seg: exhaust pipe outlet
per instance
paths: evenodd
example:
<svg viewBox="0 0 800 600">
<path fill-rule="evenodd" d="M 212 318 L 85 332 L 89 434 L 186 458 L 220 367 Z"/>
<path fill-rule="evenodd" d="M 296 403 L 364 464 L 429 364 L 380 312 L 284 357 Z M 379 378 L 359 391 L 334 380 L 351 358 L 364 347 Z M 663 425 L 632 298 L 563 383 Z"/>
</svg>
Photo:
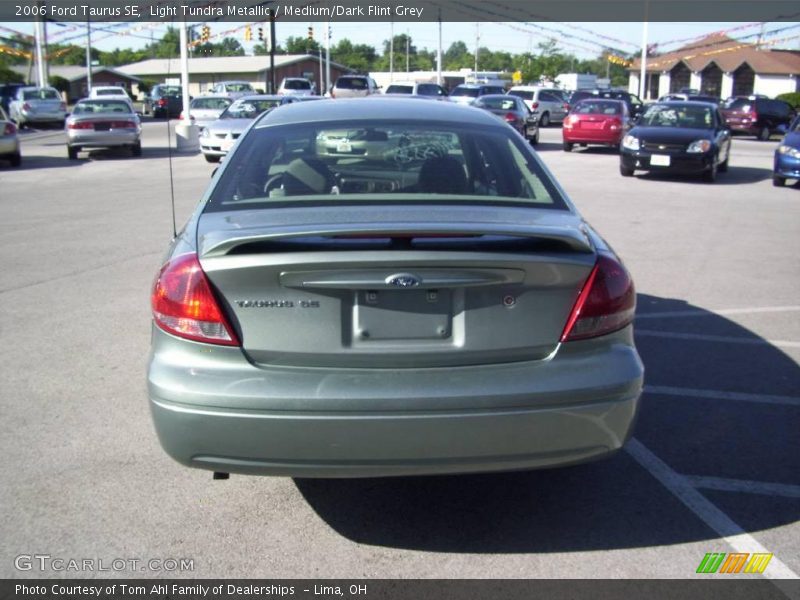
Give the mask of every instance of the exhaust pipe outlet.
<svg viewBox="0 0 800 600">
<path fill-rule="evenodd" d="M 229 479 L 230 475 L 229 473 L 225 472 L 216 472 L 216 470 L 213 474 L 213 480 L 225 480 Z"/>
</svg>

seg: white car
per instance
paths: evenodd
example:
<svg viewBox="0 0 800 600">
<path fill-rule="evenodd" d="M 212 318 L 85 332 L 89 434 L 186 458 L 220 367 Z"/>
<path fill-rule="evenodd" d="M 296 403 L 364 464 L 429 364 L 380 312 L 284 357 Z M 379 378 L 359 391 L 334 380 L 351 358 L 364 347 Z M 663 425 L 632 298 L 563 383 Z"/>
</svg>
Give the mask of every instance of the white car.
<svg viewBox="0 0 800 600">
<path fill-rule="evenodd" d="M 546 127 L 553 123 L 563 122 L 569 111 L 569 105 L 562 96 L 560 90 L 553 88 L 548 88 L 537 86 L 514 86 L 506 93 L 521 98 L 529 109 L 539 116 L 539 123 L 541 127 Z"/>
<path fill-rule="evenodd" d="M 335 83 L 330 92 L 330 98 L 343 98 L 362 97 L 378 93 L 380 88 L 371 77 L 360 75 L 343 75 L 338 78 Z"/>
<path fill-rule="evenodd" d="M 217 83 L 208 91 L 207 95 L 225 95 L 232 99 L 236 99 L 257 93 L 251 84 L 245 81 L 223 81 Z"/>
<path fill-rule="evenodd" d="M 97 86 L 91 88 L 89 97 L 90 99 L 117 100 L 125 100 L 130 106 L 132 111 L 135 112 L 132 101 L 126 90 L 124 88 L 117 86 Z"/>
<path fill-rule="evenodd" d="M 384 91 L 384 95 L 407 95 L 428 97 L 443 100 L 447 99 L 448 95 L 447 91 L 441 86 L 435 83 L 427 82 L 400 81 L 398 82 L 392 82 Z"/>
<path fill-rule="evenodd" d="M 4 159 L 9 161 L 12 167 L 16 167 L 20 166 L 21 162 L 20 146 L 16 126 L 9 119 L 2 107 L 0 107 L 0 160 Z"/>
<path fill-rule="evenodd" d="M 63 126 L 66 118 L 66 104 L 57 90 L 51 87 L 37 87 L 31 86 L 19 88 L 14 98 L 9 104 L 9 115 L 20 129 L 30 124 L 57 124 Z"/>
<path fill-rule="evenodd" d="M 287 77 L 282 80 L 277 92 L 280 95 L 288 95 L 303 96 L 314 95 L 316 91 L 314 84 L 307 78 Z"/>
</svg>

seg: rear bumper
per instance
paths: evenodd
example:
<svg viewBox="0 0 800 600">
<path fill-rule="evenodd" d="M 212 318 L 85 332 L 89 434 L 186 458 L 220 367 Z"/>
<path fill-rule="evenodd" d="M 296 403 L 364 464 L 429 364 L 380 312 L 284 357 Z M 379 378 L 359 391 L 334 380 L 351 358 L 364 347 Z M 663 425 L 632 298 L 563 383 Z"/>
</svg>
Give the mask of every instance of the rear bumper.
<svg viewBox="0 0 800 600">
<path fill-rule="evenodd" d="M 136 144 L 140 138 L 139 132 L 135 131 L 123 131 L 118 130 L 114 131 L 102 132 L 94 131 L 83 133 L 68 131 L 68 144 L 71 146 L 78 146 L 86 148 L 96 147 L 100 148 L 131 145 Z"/>
<path fill-rule="evenodd" d="M 605 457 L 623 446 L 634 425 L 643 378 L 643 367 L 630 341 L 630 328 L 613 335 L 620 343 L 584 344 L 581 352 L 572 347 L 548 361 L 437 369 L 344 369 L 258 368 L 245 361 L 237 348 L 212 349 L 211 354 L 196 354 L 199 344 L 186 343 L 156 329 L 148 374 L 150 405 L 158 437 L 167 453 L 183 465 L 217 471 L 303 477 L 358 477 L 480 472 L 561 466 Z"/>
<path fill-rule="evenodd" d="M 568 129 L 563 130 L 563 141 L 570 143 L 603 144 L 606 145 L 619 146 L 623 136 L 623 132 L 621 131 L 610 133 L 609 132 Z"/>
<path fill-rule="evenodd" d="M 17 154 L 20 148 L 18 138 L 15 136 L 4 136 L 0 138 L 0 156 Z"/>
</svg>

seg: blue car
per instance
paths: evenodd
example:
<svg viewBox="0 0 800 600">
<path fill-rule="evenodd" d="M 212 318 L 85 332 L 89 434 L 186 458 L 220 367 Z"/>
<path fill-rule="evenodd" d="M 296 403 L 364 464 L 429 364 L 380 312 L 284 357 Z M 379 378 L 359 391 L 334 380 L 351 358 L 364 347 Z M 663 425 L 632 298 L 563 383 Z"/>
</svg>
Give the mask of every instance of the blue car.
<svg viewBox="0 0 800 600">
<path fill-rule="evenodd" d="M 786 184 L 786 179 L 796 179 L 800 180 L 800 116 L 797 116 L 791 124 L 788 131 L 775 152 L 774 159 L 773 185 L 777 187 L 782 187 Z"/>
</svg>

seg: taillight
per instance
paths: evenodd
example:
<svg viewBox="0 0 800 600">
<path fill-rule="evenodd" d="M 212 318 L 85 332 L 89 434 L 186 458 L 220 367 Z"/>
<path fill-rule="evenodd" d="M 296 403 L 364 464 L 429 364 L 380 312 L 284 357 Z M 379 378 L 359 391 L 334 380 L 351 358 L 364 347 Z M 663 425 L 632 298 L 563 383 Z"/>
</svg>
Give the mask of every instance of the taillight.
<svg viewBox="0 0 800 600">
<path fill-rule="evenodd" d="M 504 120 L 509 123 L 512 123 L 516 121 L 516 115 L 510 112 L 505 115 L 504 116 Z"/>
<path fill-rule="evenodd" d="M 580 292 L 561 336 L 561 341 L 564 342 L 601 336 L 623 328 L 633 321 L 635 310 L 635 291 L 633 281 L 625 268 L 615 259 L 606 255 L 600 255 L 594 267 Z"/>
<path fill-rule="evenodd" d="M 563 105 L 563 109 L 568 112 L 570 109 L 570 105 L 568 103 L 564 103 Z"/>
<path fill-rule="evenodd" d="M 234 346 L 240 345 L 238 339 L 221 311 L 204 272 L 195 254 L 187 254 L 176 257 L 163 266 L 154 284 L 151 301 L 155 324 L 165 331 L 183 338 L 207 343 Z"/>
<path fill-rule="evenodd" d="M 67 127 L 70 129 L 77 129 L 81 130 L 86 129 L 93 129 L 94 127 L 92 122 L 85 122 L 87 121 L 82 122 L 70 122 Z"/>
<path fill-rule="evenodd" d="M 110 127 L 114 129 L 125 128 L 136 128 L 136 123 L 133 121 L 127 120 L 125 121 L 114 121 L 110 122 Z"/>
<path fill-rule="evenodd" d="M 536 110 L 538 108 L 539 104 L 538 102 L 534 102 L 531 104 L 531 108 L 532 110 Z"/>
<path fill-rule="evenodd" d="M 66 103 L 62 102 L 61 102 L 59 106 L 59 110 L 62 111 L 66 111 L 67 106 Z"/>
<path fill-rule="evenodd" d="M 622 127 L 622 122 L 621 120 L 617 118 L 613 118 L 608 121 L 609 122 L 610 130 L 615 131 L 619 131 Z"/>
<path fill-rule="evenodd" d="M 7 136 L 13 135 L 17 132 L 17 128 L 16 127 L 13 123 L 9 122 L 5 124 L 4 135 Z"/>
<path fill-rule="evenodd" d="M 566 128 L 570 128 L 574 126 L 579 121 L 579 117 L 576 115 L 569 115 L 565 121 L 564 122 L 563 126 Z"/>
<path fill-rule="evenodd" d="M 167 100 L 164 98 L 162 98 L 157 101 L 158 106 L 162 107 L 167 105 Z"/>
<path fill-rule="evenodd" d="M 31 106 L 29 103 L 25 102 L 22 106 L 22 110 L 26 111 L 30 111 L 31 110 Z"/>
</svg>

